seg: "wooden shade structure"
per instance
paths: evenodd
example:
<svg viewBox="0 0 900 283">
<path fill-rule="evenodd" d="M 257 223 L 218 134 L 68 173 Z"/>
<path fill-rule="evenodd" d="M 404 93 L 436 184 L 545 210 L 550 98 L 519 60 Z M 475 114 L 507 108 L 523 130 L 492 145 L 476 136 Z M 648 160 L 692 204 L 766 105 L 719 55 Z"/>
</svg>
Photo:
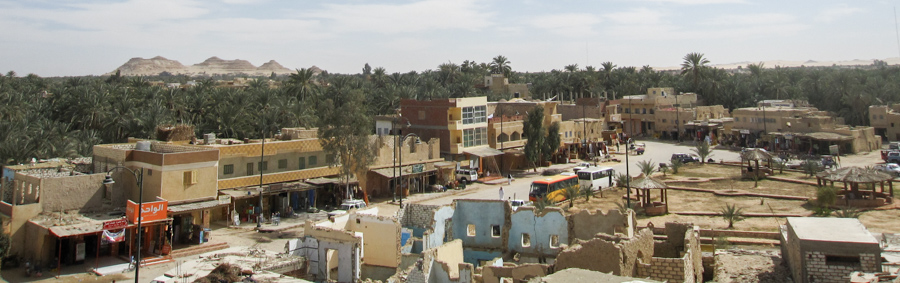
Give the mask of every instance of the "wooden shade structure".
<svg viewBox="0 0 900 283">
<path fill-rule="evenodd" d="M 883 172 L 869 168 L 864 168 L 852 166 L 828 170 L 816 174 L 817 180 L 817 185 L 822 186 L 827 185 L 829 181 L 834 185 L 834 182 L 843 182 L 843 187 L 839 194 L 850 197 L 846 199 L 860 198 L 864 198 L 865 194 L 859 191 L 859 184 L 873 184 L 873 189 L 867 193 L 873 198 L 878 197 L 884 198 L 890 203 L 893 197 L 893 176 Z M 885 195 L 885 182 L 887 182 L 889 187 L 889 193 Z M 880 192 L 875 190 L 880 187 Z M 877 182 L 880 186 L 874 186 Z"/>
<path fill-rule="evenodd" d="M 759 162 L 762 160 L 770 160 L 772 156 L 769 152 L 763 149 L 757 148 L 750 148 L 741 153 L 741 159 L 748 162 L 748 170 L 744 176 L 745 177 L 752 174 L 754 180 L 758 185 L 758 180 L 766 175 L 760 171 Z M 755 161 L 755 171 L 751 173 L 749 169 L 752 166 L 751 161 Z"/>
<path fill-rule="evenodd" d="M 668 213 L 667 198 L 667 192 L 668 186 L 664 183 L 647 176 L 642 176 L 631 181 L 631 187 L 637 190 L 641 206 L 643 207 L 647 215 L 660 215 Z M 655 203 L 651 201 L 651 190 L 660 190 L 660 202 Z"/>
</svg>

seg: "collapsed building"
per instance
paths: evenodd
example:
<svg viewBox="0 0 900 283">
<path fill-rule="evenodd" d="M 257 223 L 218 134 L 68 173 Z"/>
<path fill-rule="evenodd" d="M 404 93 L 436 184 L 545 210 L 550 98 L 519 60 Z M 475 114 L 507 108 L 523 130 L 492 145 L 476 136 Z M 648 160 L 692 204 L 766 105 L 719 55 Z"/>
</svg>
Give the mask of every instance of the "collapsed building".
<svg viewBox="0 0 900 283">
<path fill-rule="evenodd" d="M 352 211 L 348 214 L 317 223 L 307 222 L 306 236 L 289 242 L 287 248 L 290 253 L 308 258 L 308 280 L 333 280 L 344 282 L 363 279 L 384 280 L 390 282 L 520 282 L 549 275 L 558 270 L 573 268 L 608 273 L 618 276 L 643 278 L 671 282 L 703 282 L 703 266 L 700 247 L 699 228 L 691 224 L 666 223 L 664 240 L 655 240 L 652 227 L 637 229 L 634 212 L 572 210 L 567 214 L 561 208 L 511 207 L 507 201 L 458 199 L 446 206 L 407 204 L 399 211 L 396 218 L 366 215 L 367 211 Z"/>
</svg>

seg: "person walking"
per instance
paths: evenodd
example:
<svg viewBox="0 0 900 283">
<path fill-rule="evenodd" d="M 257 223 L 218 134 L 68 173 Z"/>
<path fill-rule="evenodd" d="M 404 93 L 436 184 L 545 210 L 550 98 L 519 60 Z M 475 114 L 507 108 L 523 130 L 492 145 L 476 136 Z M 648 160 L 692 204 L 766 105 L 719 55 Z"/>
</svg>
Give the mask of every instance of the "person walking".
<svg viewBox="0 0 900 283">
<path fill-rule="evenodd" d="M 500 187 L 499 192 L 499 199 L 502 200 L 504 195 L 504 192 L 502 187 Z"/>
</svg>

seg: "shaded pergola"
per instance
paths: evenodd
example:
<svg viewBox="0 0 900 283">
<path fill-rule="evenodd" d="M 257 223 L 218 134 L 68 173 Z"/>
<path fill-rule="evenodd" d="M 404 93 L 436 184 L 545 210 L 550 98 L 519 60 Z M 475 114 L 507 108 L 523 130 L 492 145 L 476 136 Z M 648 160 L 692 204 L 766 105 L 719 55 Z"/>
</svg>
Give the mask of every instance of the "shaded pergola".
<svg viewBox="0 0 900 283">
<path fill-rule="evenodd" d="M 893 193 L 893 176 L 883 172 L 869 168 L 853 167 L 845 167 L 824 171 L 816 174 L 817 182 L 819 186 L 829 185 L 834 186 L 834 182 L 839 182 L 843 183 L 842 190 L 837 194 L 845 196 L 848 201 L 852 199 L 864 199 L 868 198 L 873 200 L 877 197 L 886 199 L 888 203 L 892 203 Z M 863 191 L 860 190 L 860 184 L 871 185 L 872 189 Z M 885 194 L 885 183 L 888 183 L 889 193 Z M 880 187 L 880 191 L 876 190 Z"/>
<path fill-rule="evenodd" d="M 668 186 L 664 183 L 647 176 L 641 176 L 631 181 L 631 188 L 636 189 L 641 206 L 647 215 L 662 215 L 668 213 L 667 198 L 667 192 Z M 660 190 L 660 202 L 653 202 L 651 199 L 651 190 Z"/>
<path fill-rule="evenodd" d="M 772 156 L 769 152 L 759 148 L 751 148 L 741 153 L 742 161 L 746 161 L 748 165 L 747 170 L 741 172 L 746 172 L 745 176 L 747 177 L 751 174 L 755 175 L 754 179 L 756 182 L 760 178 L 765 176 L 765 174 L 761 174 L 759 165 L 760 161 L 766 160 L 766 161 L 770 160 Z M 750 172 L 749 168 L 752 168 L 753 164 L 751 164 L 751 161 L 755 161 L 755 172 Z"/>
</svg>

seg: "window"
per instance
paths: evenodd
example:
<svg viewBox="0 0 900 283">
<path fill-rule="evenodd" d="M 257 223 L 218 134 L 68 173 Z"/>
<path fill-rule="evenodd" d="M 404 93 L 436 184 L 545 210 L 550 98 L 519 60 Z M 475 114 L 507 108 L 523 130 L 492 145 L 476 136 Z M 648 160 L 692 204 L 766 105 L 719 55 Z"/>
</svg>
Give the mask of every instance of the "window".
<svg viewBox="0 0 900 283">
<path fill-rule="evenodd" d="M 642 114 L 646 114 L 647 113 L 647 109 L 646 108 L 642 108 Z"/>
<path fill-rule="evenodd" d="M 852 266 L 860 266 L 860 256 L 838 256 L 826 255 L 825 257 L 826 265 Z"/>
<path fill-rule="evenodd" d="M 254 175 L 254 163 L 247 163 L 246 166 L 247 175 Z"/>
<path fill-rule="evenodd" d="M 268 163 L 267 161 L 263 161 L 261 162 L 257 162 L 258 164 L 258 170 L 263 171 L 269 170 L 268 169 Z"/>
<path fill-rule="evenodd" d="M 304 157 L 300 157 L 298 160 L 298 169 L 303 170 L 301 169 L 306 169 L 306 158 Z"/>
<path fill-rule="evenodd" d="M 287 159 L 280 159 L 278 162 L 278 168 L 281 169 L 286 169 L 287 167 Z"/>
<path fill-rule="evenodd" d="M 184 184 L 189 185 L 196 184 L 197 182 L 197 171 L 184 171 L 183 174 L 184 179 Z"/>
<path fill-rule="evenodd" d="M 549 246 L 551 249 L 555 249 L 559 247 L 559 239 L 558 235 L 550 235 L 550 241 Z"/>
<path fill-rule="evenodd" d="M 228 165 L 224 165 L 223 170 L 223 174 L 228 175 L 233 174 L 234 172 L 234 165 L 232 164 L 226 164 Z"/>
<path fill-rule="evenodd" d="M 381 128 L 377 128 L 377 135 L 381 136 L 382 134 L 382 130 Z"/>
<path fill-rule="evenodd" d="M 474 122 L 477 123 L 481 123 L 486 122 L 486 106 L 475 106 L 474 109 Z"/>
<path fill-rule="evenodd" d="M 148 169 L 147 172 L 148 176 L 152 176 L 153 172 L 153 171 L 152 169 Z"/>
<path fill-rule="evenodd" d="M 630 108 L 625 108 L 625 109 L 624 113 L 627 114 L 631 113 L 630 112 Z"/>
<path fill-rule="evenodd" d="M 482 123 L 486 121 L 486 106 L 476 106 L 472 107 L 462 107 L 462 118 L 463 124 Z"/>
<path fill-rule="evenodd" d="M 652 114 L 654 114 L 654 109 L 650 108 L 652 109 L 649 109 L 649 113 Z"/>
<path fill-rule="evenodd" d="M 317 166 L 317 156 L 309 156 L 308 159 L 309 164 L 308 162 L 309 167 L 313 167 Z"/>
<path fill-rule="evenodd" d="M 487 128 L 476 128 L 474 129 L 464 129 L 463 134 L 464 147 L 478 146 L 486 144 L 487 138 Z"/>
<path fill-rule="evenodd" d="M 470 237 L 475 237 L 476 233 L 476 228 L 474 224 L 468 224 L 467 227 L 467 236 Z"/>
<path fill-rule="evenodd" d="M 419 120 L 425 120 L 426 118 L 426 112 L 422 110 L 418 111 L 418 116 Z"/>
<path fill-rule="evenodd" d="M 522 233 L 521 242 L 521 246 L 524 248 L 530 247 L 531 246 L 531 242 L 530 235 L 527 233 Z"/>
<path fill-rule="evenodd" d="M 668 121 L 666 119 L 662 119 L 662 123 L 666 123 Z"/>
<path fill-rule="evenodd" d="M 498 238 L 501 236 L 501 232 L 500 225 L 493 225 L 491 226 L 492 236 L 494 238 Z"/>
</svg>

